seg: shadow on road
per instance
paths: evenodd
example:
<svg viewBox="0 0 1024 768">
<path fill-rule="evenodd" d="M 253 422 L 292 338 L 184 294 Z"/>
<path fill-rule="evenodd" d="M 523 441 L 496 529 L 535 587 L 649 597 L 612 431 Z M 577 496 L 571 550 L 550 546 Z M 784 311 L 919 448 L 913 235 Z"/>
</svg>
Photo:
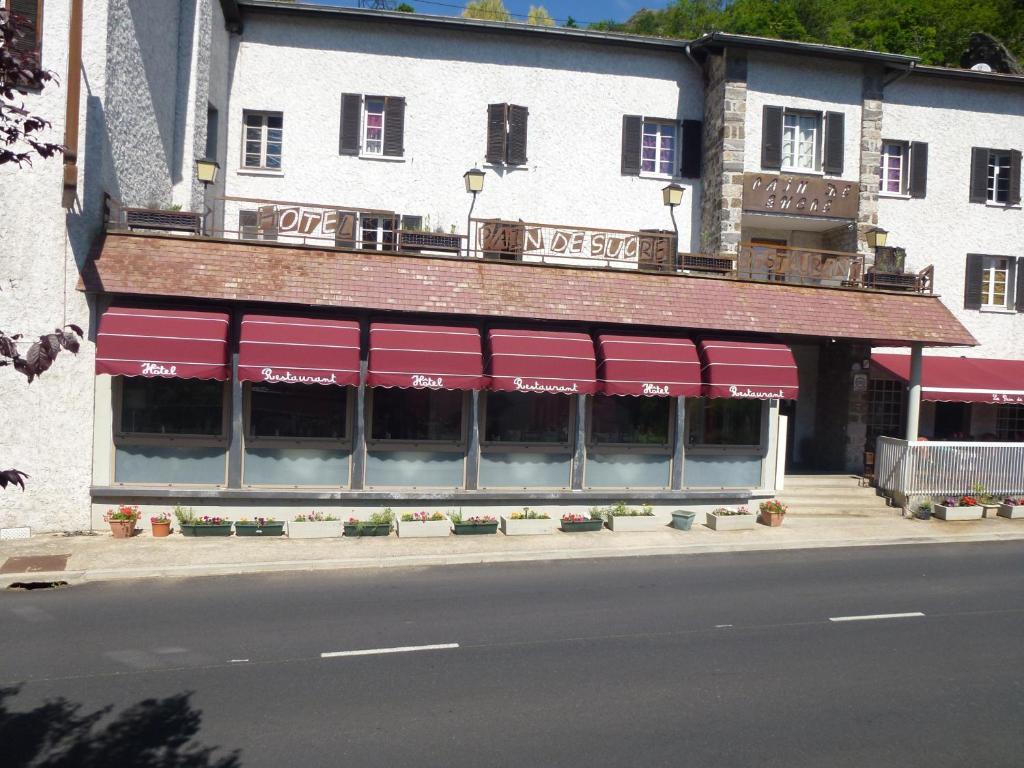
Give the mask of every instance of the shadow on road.
<svg viewBox="0 0 1024 768">
<path fill-rule="evenodd" d="M 7 768 L 153 768 L 241 768 L 238 750 L 222 757 L 213 756 L 218 747 L 205 747 L 193 741 L 201 722 L 201 712 L 190 705 L 190 692 L 159 699 L 144 699 L 111 718 L 111 706 L 83 715 L 82 706 L 61 698 L 50 700 L 29 711 L 13 712 L 8 709 L 8 700 L 19 693 L 20 687 L 9 687 L 0 689 L 0 747 L 3 754 L 2 764 Z"/>
</svg>

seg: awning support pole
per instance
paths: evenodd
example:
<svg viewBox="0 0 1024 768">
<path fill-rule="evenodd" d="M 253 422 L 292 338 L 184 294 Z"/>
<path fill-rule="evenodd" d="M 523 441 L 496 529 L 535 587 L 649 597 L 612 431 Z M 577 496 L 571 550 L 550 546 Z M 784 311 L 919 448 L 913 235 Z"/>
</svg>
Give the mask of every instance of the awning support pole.
<svg viewBox="0 0 1024 768">
<path fill-rule="evenodd" d="M 917 440 L 919 436 L 919 425 L 923 348 L 921 344 L 912 344 L 911 349 L 910 372 L 908 387 L 907 413 L 906 424 L 906 440 L 912 442 Z"/>
<path fill-rule="evenodd" d="M 466 467 L 465 489 L 477 491 L 480 461 L 480 433 L 479 429 L 480 423 L 480 390 L 470 390 L 470 399 Z"/>
<path fill-rule="evenodd" d="M 227 487 L 234 489 L 242 487 L 244 412 L 243 407 L 243 384 L 239 378 L 239 346 L 241 331 L 241 313 L 237 310 L 232 313 L 231 323 L 230 354 L 231 373 L 230 388 L 230 400 L 231 406 L 228 460 Z"/>
<path fill-rule="evenodd" d="M 356 401 L 354 411 L 353 447 L 351 459 L 350 482 L 350 490 L 363 490 L 364 482 L 367 446 L 366 435 L 367 408 L 366 385 L 368 370 L 368 360 L 364 351 L 361 355 L 359 383 L 356 389 Z M 369 350 L 369 323 L 365 317 L 360 320 L 360 350 Z"/>
<path fill-rule="evenodd" d="M 685 460 L 685 397 L 678 396 L 675 403 L 674 426 L 673 433 L 671 475 L 670 488 L 675 491 L 682 489 L 684 464 Z"/>
<path fill-rule="evenodd" d="M 576 396 L 576 418 L 575 422 L 576 432 L 571 478 L 571 490 L 582 490 L 584 479 L 584 465 L 586 458 L 586 427 L 587 395 L 581 394 Z"/>
</svg>

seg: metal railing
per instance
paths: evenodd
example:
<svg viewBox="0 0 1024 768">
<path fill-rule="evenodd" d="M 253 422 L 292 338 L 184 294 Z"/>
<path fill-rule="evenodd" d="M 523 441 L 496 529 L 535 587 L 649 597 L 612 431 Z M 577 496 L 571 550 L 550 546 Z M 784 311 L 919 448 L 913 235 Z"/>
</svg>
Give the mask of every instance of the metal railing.
<svg viewBox="0 0 1024 768">
<path fill-rule="evenodd" d="M 877 441 L 875 472 L 877 487 L 887 494 L 905 503 L 908 498 L 919 496 L 954 496 L 968 494 L 979 484 L 989 493 L 997 495 L 1013 495 L 1024 494 L 1024 443 L 909 441 L 888 437 L 879 437 Z"/>
</svg>

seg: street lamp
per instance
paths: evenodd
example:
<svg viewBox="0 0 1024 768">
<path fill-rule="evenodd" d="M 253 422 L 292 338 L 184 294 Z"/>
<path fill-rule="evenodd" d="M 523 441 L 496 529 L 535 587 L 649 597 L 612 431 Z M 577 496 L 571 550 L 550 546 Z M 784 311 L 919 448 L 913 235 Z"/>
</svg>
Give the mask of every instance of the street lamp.
<svg viewBox="0 0 1024 768">
<path fill-rule="evenodd" d="M 866 231 L 865 235 L 868 246 L 873 249 L 877 249 L 886 246 L 888 232 L 880 227 L 874 227 Z"/>
<path fill-rule="evenodd" d="M 678 248 L 679 238 L 678 228 L 673 210 L 682 203 L 684 188 L 677 184 L 672 183 L 662 188 L 663 196 L 663 202 L 665 206 L 669 207 L 673 228 L 675 238 L 673 244 L 673 265 L 676 271 L 679 271 L 680 267 Z"/>
<path fill-rule="evenodd" d="M 209 185 L 215 183 L 219 168 L 219 164 L 215 159 L 196 159 L 195 163 L 196 167 L 196 179 L 205 185 Z"/>
<path fill-rule="evenodd" d="M 477 195 L 483 190 L 485 177 L 485 172 L 475 167 L 464 173 L 465 192 L 472 194 L 472 200 L 467 219 L 467 238 L 466 242 L 467 256 L 469 255 L 470 246 L 471 224 L 472 214 L 475 204 Z"/>
</svg>

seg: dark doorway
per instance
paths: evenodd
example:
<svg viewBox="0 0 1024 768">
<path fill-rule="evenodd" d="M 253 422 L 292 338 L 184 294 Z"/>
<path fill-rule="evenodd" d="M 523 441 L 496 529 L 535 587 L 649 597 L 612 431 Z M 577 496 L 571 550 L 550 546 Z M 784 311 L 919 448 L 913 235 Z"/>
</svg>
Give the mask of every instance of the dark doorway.
<svg viewBox="0 0 1024 768">
<path fill-rule="evenodd" d="M 780 415 L 787 417 L 787 431 L 784 458 L 785 463 L 784 468 L 787 471 L 792 468 L 796 468 L 796 464 L 794 458 L 796 426 L 797 428 L 796 419 L 797 400 L 782 400 L 780 403 Z"/>
<path fill-rule="evenodd" d="M 970 405 L 966 403 L 944 402 L 937 402 L 935 407 L 934 430 L 934 438 L 938 440 L 950 440 L 967 439 L 970 434 Z"/>
</svg>

